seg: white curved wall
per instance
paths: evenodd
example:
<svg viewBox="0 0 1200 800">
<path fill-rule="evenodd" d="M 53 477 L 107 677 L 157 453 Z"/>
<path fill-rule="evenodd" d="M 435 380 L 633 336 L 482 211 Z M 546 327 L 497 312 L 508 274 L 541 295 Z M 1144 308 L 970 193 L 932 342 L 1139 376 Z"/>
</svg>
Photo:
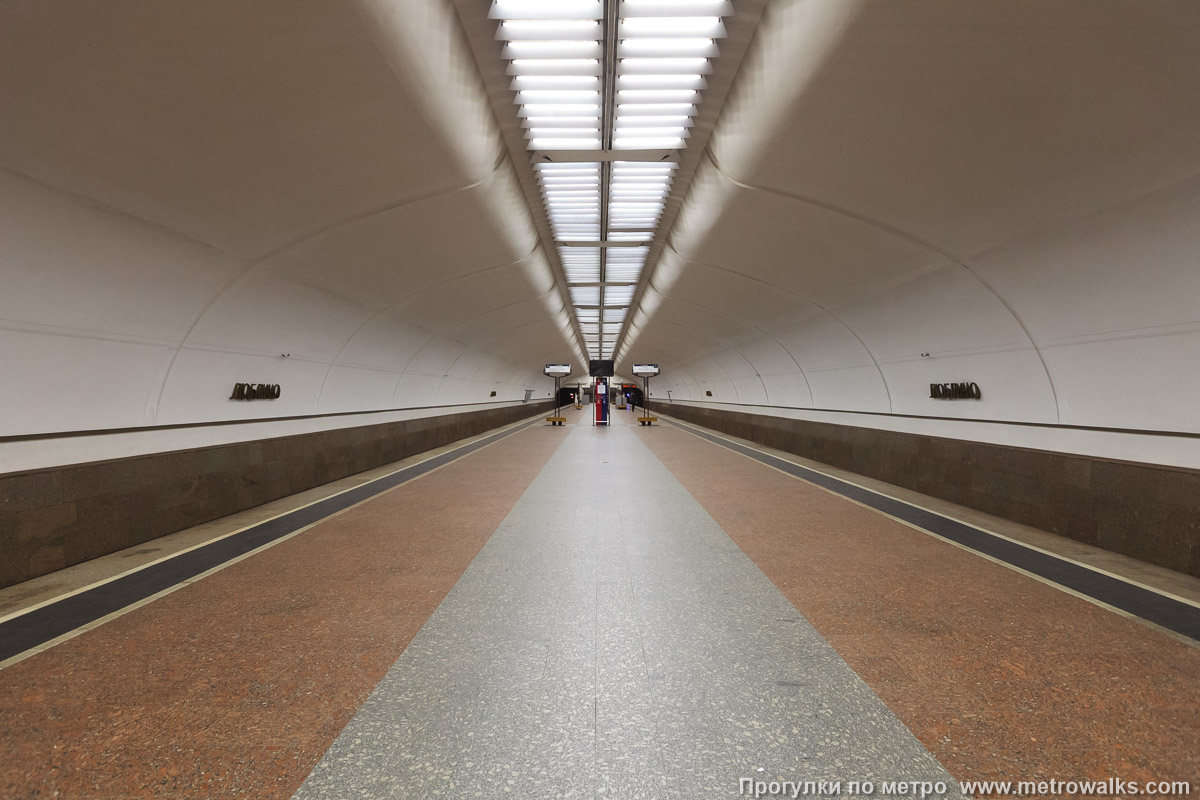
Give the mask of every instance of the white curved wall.
<svg viewBox="0 0 1200 800">
<path fill-rule="evenodd" d="M 649 286 L 635 312 L 619 367 L 643 360 L 661 363 L 654 396 L 702 402 L 1200 433 L 1200 162 L 1200 6 L 1189 2 L 1101 0 L 1037 3 L 1008 0 L 966 4 L 948 0 L 777 0 L 768 6 Z M 984 389 L 980 402 L 930 400 L 930 382 L 975 381 Z M 948 423 L 923 432 L 960 437 L 962 429 Z M 868 417 L 846 416 L 846 424 L 879 425 Z"/>
<path fill-rule="evenodd" d="M 527 387 L 548 396 L 551 386 L 539 369 L 546 361 L 579 361 L 565 304 L 545 258 L 478 74 L 449 3 L 400 0 L 348 4 L 331 0 L 276 0 L 243 4 L 16 0 L 0 8 L 0 398 L 0 435 L 522 400 Z M 238 381 L 280 383 L 283 395 L 274 402 L 240 402 L 227 399 Z"/>
<path fill-rule="evenodd" d="M 452 6 L 428 0 L 263 0 L 253 3 L 9 0 L 0 14 L 0 435 L 508 401 L 551 388 L 539 367 L 548 361 L 584 361 Z M 873 414 L 929 417 L 926 433 L 963 435 L 940 417 L 1200 433 L 1200 268 L 1200 7 L 1187 0 L 990 0 L 771 0 L 631 325 L 617 365 L 657 361 L 656 397 L 838 413 L 865 425 Z M 929 382 L 977 381 L 985 393 L 979 402 L 931 401 Z M 245 403 L 227 400 L 235 381 L 281 383 L 279 401 Z"/>
</svg>

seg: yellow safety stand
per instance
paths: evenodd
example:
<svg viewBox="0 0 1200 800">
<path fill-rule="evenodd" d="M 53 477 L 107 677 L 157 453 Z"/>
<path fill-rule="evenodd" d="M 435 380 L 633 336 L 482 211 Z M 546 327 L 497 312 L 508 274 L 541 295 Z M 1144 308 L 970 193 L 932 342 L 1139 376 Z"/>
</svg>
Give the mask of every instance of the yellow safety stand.
<svg viewBox="0 0 1200 800">
<path fill-rule="evenodd" d="M 553 425 L 563 425 L 567 419 L 565 417 L 555 416 L 546 417 L 546 421 Z"/>
<path fill-rule="evenodd" d="M 658 418 L 655 416 L 642 416 L 637 418 L 640 425 L 650 425 L 654 422 L 658 421 Z"/>
</svg>

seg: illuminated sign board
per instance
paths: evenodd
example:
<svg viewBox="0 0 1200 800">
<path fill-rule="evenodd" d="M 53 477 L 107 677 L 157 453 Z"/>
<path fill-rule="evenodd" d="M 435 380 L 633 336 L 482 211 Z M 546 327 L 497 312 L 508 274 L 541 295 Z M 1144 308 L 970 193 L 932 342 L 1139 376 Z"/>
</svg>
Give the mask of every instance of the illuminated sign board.
<svg viewBox="0 0 1200 800">
<path fill-rule="evenodd" d="M 544 372 L 547 376 L 556 377 L 565 377 L 571 373 L 571 368 L 570 364 L 547 364 L 545 367 Z"/>
<path fill-rule="evenodd" d="M 651 377 L 659 374 L 660 370 L 658 364 L 634 364 L 632 370 L 634 375 L 640 377 Z"/>
</svg>

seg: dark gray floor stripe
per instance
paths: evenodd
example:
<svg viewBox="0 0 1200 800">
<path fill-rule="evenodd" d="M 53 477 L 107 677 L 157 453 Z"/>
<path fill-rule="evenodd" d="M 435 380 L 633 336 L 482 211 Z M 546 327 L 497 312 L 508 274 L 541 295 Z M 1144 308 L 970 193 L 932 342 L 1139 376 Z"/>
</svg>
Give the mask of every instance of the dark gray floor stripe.
<svg viewBox="0 0 1200 800">
<path fill-rule="evenodd" d="M 541 420 L 531 420 L 432 458 L 218 540 L 20 615 L 0 624 L 0 661 L 6 660 L 178 584 L 381 493 L 494 442 L 537 424 Z"/>
<path fill-rule="evenodd" d="M 1056 556 L 987 532 L 950 518 L 847 482 L 724 438 L 691 425 L 665 420 L 674 426 L 721 446 L 747 456 L 825 489 L 902 520 L 975 551 L 1024 570 L 1059 585 L 1200 642 L 1200 608 Z"/>
</svg>

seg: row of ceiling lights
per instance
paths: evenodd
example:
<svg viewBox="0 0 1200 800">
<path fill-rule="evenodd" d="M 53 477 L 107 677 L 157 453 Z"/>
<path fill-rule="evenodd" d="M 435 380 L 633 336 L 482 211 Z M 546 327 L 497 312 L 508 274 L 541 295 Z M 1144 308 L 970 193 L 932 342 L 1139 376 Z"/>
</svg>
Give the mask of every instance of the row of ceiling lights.
<svg viewBox="0 0 1200 800">
<path fill-rule="evenodd" d="M 725 34 L 722 18 L 733 11 L 725 0 L 494 0 L 489 16 L 500 21 L 495 37 L 505 42 L 503 50 L 529 148 L 550 157 L 535 164 L 540 187 L 589 357 L 612 359 L 616 338 L 624 321 L 665 204 L 676 165 L 674 159 L 644 160 L 644 150 L 674 151 L 685 147 L 718 40 Z M 630 151 L 630 160 L 622 160 L 612 151 Z"/>
</svg>

